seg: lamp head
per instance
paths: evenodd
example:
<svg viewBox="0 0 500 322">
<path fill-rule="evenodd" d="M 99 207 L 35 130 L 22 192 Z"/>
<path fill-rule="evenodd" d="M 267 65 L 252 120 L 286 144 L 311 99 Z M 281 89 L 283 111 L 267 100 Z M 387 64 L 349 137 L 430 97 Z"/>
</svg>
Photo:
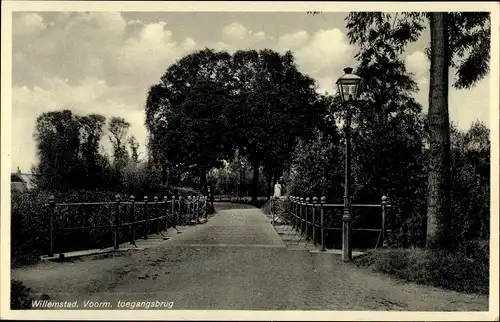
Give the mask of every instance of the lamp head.
<svg viewBox="0 0 500 322">
<path fill-rule="evenodd" d="M 341 99 L 343 103 L 355 101 L 357 99 L 358 93 L 359 85 L 361 81 L 361 77 L 351 72 L 354 70 L 350 67 L 344 69 L 345 74 L 340 77 L 336 82 Z"/>
</svg>

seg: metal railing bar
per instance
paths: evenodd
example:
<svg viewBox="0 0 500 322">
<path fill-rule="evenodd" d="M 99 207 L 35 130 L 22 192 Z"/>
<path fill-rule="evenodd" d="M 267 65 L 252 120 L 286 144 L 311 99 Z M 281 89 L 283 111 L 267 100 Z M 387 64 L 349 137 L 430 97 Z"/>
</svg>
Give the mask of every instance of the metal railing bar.
<svg viewBox="0 0 500 322">
<path fill-rule="evenodd" d="M 55 206 L 60 206 L 58 207 L 65 206 L 76 206 L 95 205 L 112 205 L 117 203 L 114 201 L 110 201 L 112 202 L 90 202 L 72 203 L 56 203 Z"/>
</svg>

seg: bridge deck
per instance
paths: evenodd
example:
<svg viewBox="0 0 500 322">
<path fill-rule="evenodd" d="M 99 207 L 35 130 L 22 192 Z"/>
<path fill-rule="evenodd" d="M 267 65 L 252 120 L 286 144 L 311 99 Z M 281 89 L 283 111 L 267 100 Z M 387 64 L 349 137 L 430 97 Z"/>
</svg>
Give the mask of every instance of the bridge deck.
<svg viewBox="0 0 500 322">
<path fill-rule="evenodd" d="M 288 249 L 265 215 L 257 209 L 222 210 L 206 224 L 191 227 L 183 232 L 142 251 L 134 252 L 121 252 L 106 258 L 84 258 L 71 262 L 62 263 L 46 262 L 33 266 L 12 270 L 12 277 L 20 280 L 35 291 L 37 297 L 46 294 L 53 300 L 94 300 L 109 301 L 114 305 L 119 301 L 174 301 L 173 309 L 211 309 L 270 310 L 314 309 L 329 310 L 423 310 L 432 311 L 455 310 L 487 310 L 488 298 L 462 294 L 424 286 L 402 283 L 343 262 L 337 255 Z"/>
</svg>

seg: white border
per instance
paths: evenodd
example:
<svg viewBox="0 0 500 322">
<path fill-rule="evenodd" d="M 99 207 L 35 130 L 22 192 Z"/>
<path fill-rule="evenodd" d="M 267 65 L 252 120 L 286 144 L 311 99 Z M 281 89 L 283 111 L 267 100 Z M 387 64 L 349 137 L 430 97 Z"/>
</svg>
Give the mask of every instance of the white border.
<svg viewBox="0 0 500 322">
<path fill-rule="evenodd" d="M 1 93 L 1 178 L 1 253 L 1 270 L 0 317 L 11 319 L 34 319 L 51 320 L 83 318 L 101 320 L 109 319 L 188 320 L 314 320 L 322 321 L 343 320 L 396 320 L 413 321 L 417 320 L 450 321 L 461 321 L 498 320 L 499 313 L 498 272 L 499 256 L 499 154 L 499 54 L 499 5 L 494 2 L 322 2 L 249 2 L 232 1 L 196 2 L 182 1 L 162 2 L 140 1 L 120 2 L 68 1 L 2 1 L 1 66 L 2 70 Z M 11 100 L 12 34 L 12 11 L 276 11 L 298 12 L 315 11 L 346 12 L 351 11 L 380 11 L 380 8 L 390 8 L 390 12 L 403 11 L 490 11 L 492 15 L 491 24 L 492 32 L 490 101 L 491 155 L 491 187 L 490 306 L 488 312 L 409 312 L 349 311 L 238 311 L 207 310 L 133 311 L 133 317 L 130 311 L 14 311 L 10 310 L 10 218 L 10 184 L 9 180 L 11 168 Z"/>
</svg>

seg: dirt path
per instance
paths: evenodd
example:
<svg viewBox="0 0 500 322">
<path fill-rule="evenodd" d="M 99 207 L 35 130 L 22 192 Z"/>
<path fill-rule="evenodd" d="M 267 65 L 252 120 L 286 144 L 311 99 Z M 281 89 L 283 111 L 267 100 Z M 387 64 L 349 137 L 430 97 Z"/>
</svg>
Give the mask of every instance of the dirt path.
<svg viewBox="0 0 500 322">
<path fill-rule="evenodd" d="M 488 297 L 469 295 L 413 284 L 406 284 L 341 261 L 337 255 L 288 250 L 264 215 L 257 209 L 240 209 L 235 210 L 223 210 L 206 224 L 197 226 L 153 248 L 113 255 L 79 259 L 73 262 L 61 263 L 43 263 L 33 266 L 12 270 L 12 276 L 34 290 L 38 298 L 44 294 L 55 300 L 82 301 L 86 299 L 108 301 L 116 308 L 117 301 L 159 301 L 174 302 L 174 309 L 266 309 L 273 310 L 296 309 L 363 310 L 488 311 Z"/>
</svg>

